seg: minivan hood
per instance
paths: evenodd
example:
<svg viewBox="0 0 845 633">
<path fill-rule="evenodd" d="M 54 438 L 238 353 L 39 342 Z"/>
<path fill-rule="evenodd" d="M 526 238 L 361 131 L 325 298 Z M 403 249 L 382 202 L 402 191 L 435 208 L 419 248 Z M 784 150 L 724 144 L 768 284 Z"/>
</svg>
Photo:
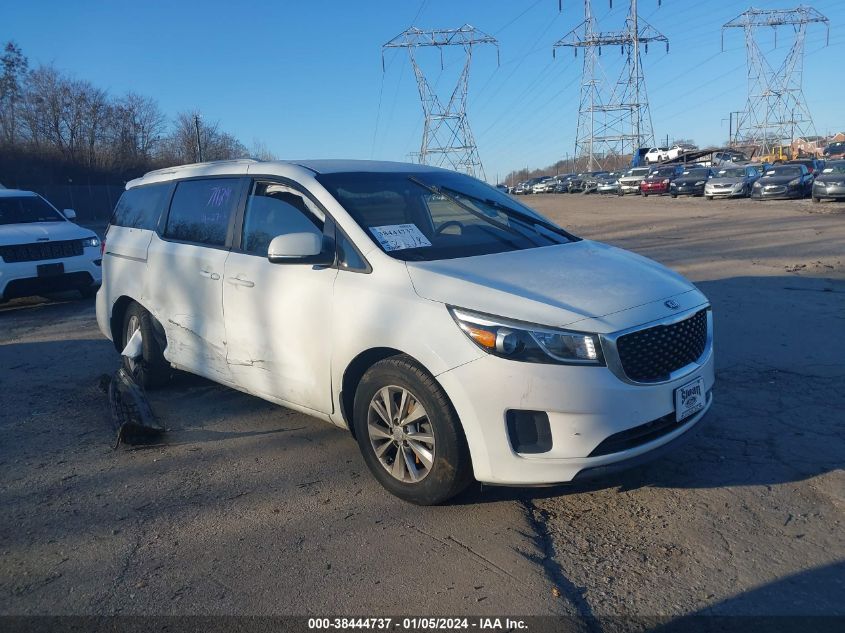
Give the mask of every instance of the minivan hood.
<svg viewBox="0 0 845 633">
<path fill-rule="evenodd" d="M 22 223 L 18 224 L 0 225 L 0 245 L 10 245 L 63 240 L 82 239 L 96 236 L 93 232 L 68 221 L 60 221 L 53 222 Z"/>
<path fill-rule="evenodd" d="M 586 319 L 595 319 L 695 290 L 694 286 L 678 274 L 651 260 L 621 249 L 593 241 L 583 240 L 573 243 L 487 255 L 428 262 L 406 262 L 415 291 L 422 297 L 450 305 L 529 322 L 561 327 Z M 701 295 L 699 302 L 706 301 Z"/>
</svg>

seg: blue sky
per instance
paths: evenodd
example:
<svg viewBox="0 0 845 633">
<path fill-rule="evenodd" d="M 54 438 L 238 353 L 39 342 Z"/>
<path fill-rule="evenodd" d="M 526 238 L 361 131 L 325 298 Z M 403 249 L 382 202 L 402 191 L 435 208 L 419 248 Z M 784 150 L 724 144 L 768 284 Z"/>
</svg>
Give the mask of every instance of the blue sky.
<svg viewBox="0 0 845 633">
<path fill-rule="evenodd" d="M 249 145 L 258 138 L 281 158 L 343 157 L 406 160 L 419 149 L 423 118 L 410 63 L 401 51 L 388 51 L 382 72 L 381 45 L 413 24 L 421 28 L 453 28 L 468 23 L 498 38 L 501 65 L 493 48 L 475 49 L 467 110 L 489 181 L 518 167 L 542 167 L 573 153 L 581 64 L 565 52 L 552 59 L 551 45 L 583 20 L 583 1 L 564 0 L 564 11 L 559 13 L 557 0 L 365 0 L 358 2 L 326 0 L 255 2 L 121 2 L 4 1 L 0 39 L 18 41 L 32 64 L 49 63 L 118 95 L 129 89 L 156 98 L 167 115 L 195 108 Z M 700 145 L 721 143 L 728 135 L 728 112 L 743 108 L 746 91 L 744 40 L 740 29 L 729 31 L 721 53 L 720 27 L 749 6 L 732 0 L 639 0 L 641 16 L 670 39 L 670 53 L 654 45 L 643 60 L 655 134 L 659 138 L 692 138 Z M 825 49 L 825 27 L 816 24 L 808 30 L 804 76 L 805 94 L 819 133 L 845 129 L 845 83 L 832 78 L 841 74 L 836 58 L 845 58 L 845 0 L 816 0 L 810 4 L 830 18 L 830 45 Z M 457 73 L 460 52 L 446 53 L 443 72 L 436 54 L 421 58 L 438 90 L 447 89 Z M 621 29 L 628 7 L 624 1 L 593 0 L 593 9 L 602 30 Z M 787 51 L 788 31 L 783 26 L 776 47 L 772 36 L 763 40 L 763 48 L 776 59 Z M 799 1 L 755 0 L 756 8 L 791 8 Z M 618 50 L 602 53 L 610 74 L 620 61 Z"/>
</svg>

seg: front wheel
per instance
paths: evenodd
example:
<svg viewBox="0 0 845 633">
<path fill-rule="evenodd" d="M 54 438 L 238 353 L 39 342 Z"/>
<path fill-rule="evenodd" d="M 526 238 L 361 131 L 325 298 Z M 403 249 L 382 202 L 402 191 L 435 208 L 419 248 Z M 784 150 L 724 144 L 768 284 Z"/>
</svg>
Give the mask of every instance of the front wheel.
<svg viewBox="0 0 845 633">
<path fill-rule="evenodd" d="M 408 356 L 400 355 L 380 361 L 371 367 L 361 379 L 355 395 L 353 422 L 356 438 L 364 460 L 374 477 L 390 492 L 401 499 L 420 505 L 434 505 L 445 501 L 462 491 L 473 480 L 468 448 L 456 413 L 443 390 L 434 378 Z"/>
<path fill-rule="evenodd" d="M 705 198 L 706 200 L 711 201 L 713 200 L 713 196 L 705 196 Z"/>
<path fill-rule="evenodd" d="M 132 374 L 140 385 L 146 389 L 152 389 L 163 386 L 169 379 L 171 375 L 171 368 L 168 361 L 164 358 L 162 348 L 156 335 L 153 316 L 144 308 L 137 303 L 133 303 L 127 308 L 124 318 L 122 333 L 121 349 L 124 349 L 136 330 L 140 330 L 142 339 L 142 356 L 137 359 L 130 359 L 124 356 L 121 357 L 126 370 Z"/>
<path fill-rule="evenodd" d="M 821 202 L 821 198 L 813 196 L 812 199 L 813 203 L 819 203 Z"/>
</svg>

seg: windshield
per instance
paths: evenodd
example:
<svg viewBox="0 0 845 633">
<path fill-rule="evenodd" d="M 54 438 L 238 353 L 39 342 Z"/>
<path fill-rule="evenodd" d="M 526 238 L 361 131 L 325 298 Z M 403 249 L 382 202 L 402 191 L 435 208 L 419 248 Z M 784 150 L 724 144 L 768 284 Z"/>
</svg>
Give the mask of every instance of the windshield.
<svg viewBox="0 0 845 633">
<path fill-rule="evenodd" d="M 665 177 L 674 175 L 675 171 L 674 168 L 661 168 L 663 169 L 658 169 L 652 172 L 648 177 L 650 179 L 665 178 Z"/>
<path fill-rule="evenodd" d="M 802 175 L 802 171 L 800 167 L 794 166 L 777 166 L 770 169 L 765 173 L 765 177 L 780 176 L 798 177 Z"/>
<path fill-rule="evenodd" d="M 636 177 L 645 176 L 649 173 L 650 169 L 648 168 L 635 168 L 630 170 L 624 175 Z"/>
<path fill-rule="evenodd" d="M 823 169 L 822 174 L 840 174 L 845 173 L 845 162 L 840 163 L 830 163 Z"/>
<path fill-rule="evenodd" d="M 706 178 L 709 174 L 709 170 L 705 168 L 699 168 L 697 169 L 693 169 L 685 170 L 681 175 L 693 178 Z"/>
<path fill-rule="evenodd" d="M 52 206 L 39 196 L 18 196 L 14 197 L 0 197 L 0 225 L 43 222 L 54 222 L 66 220 Z"/>
<path fill-rule="evenodd" d="M 408 172 L 404 173 L 338 173 L 317 175 L 317 178 L 384 251 L 395 258 L 407 261 L 429 261 L 511 251 L 567 243 L 577 239 L 556 225 L 506 195 L 471 177 L 451 172 Z"/>
<path fill-rule="evenodd" d="M 825 153 L 837 153 L 845 151 L 845 142 L 836 142 L 831 144 L 825 149 Z"/>
<path fill-rule="evenodd" d="M 728 168 L 726 169 L 721 169 L 716 173 L 716 177 L 721 178 L 741 178 L 745 177 L 745 170 L 742 168 Z"/>
</svg>

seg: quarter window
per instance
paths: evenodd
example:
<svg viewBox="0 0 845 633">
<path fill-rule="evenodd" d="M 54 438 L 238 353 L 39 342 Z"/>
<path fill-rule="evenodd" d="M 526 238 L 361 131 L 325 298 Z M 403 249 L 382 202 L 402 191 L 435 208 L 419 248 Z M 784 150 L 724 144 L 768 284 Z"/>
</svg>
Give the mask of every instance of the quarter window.
<svg viewBox="0 0 845 633">
<path fill-rule="evenodd" d="M 165 234 L 168 238 L 217 246 L 221 246 L 225 244 L 229 220 L 238 203 L 239 179 L 229 178 L 227 179 L 208 179 L 183 181 L 178 184 L 171 205 Z"/>
<path fill-rule="evenodd" d="M 309 199 L 294 189 L 282 184 L 270 182 L 256 182 L 248 199 L 244 219 L 242 244 L 245 252 L 266 257 L 271 239 L 281 235 L 300 232 L 310 232 L 322 234 L 325 218 L 324 213 Z"/>
<path fill-rule="evenodd" d="M 151 230 L 155 230 L 171 184 L 157 184 L 133 188 L 124 192 L 119 200 L 112 217 L 111 224 L 124 227 Z"/>
</svg>

